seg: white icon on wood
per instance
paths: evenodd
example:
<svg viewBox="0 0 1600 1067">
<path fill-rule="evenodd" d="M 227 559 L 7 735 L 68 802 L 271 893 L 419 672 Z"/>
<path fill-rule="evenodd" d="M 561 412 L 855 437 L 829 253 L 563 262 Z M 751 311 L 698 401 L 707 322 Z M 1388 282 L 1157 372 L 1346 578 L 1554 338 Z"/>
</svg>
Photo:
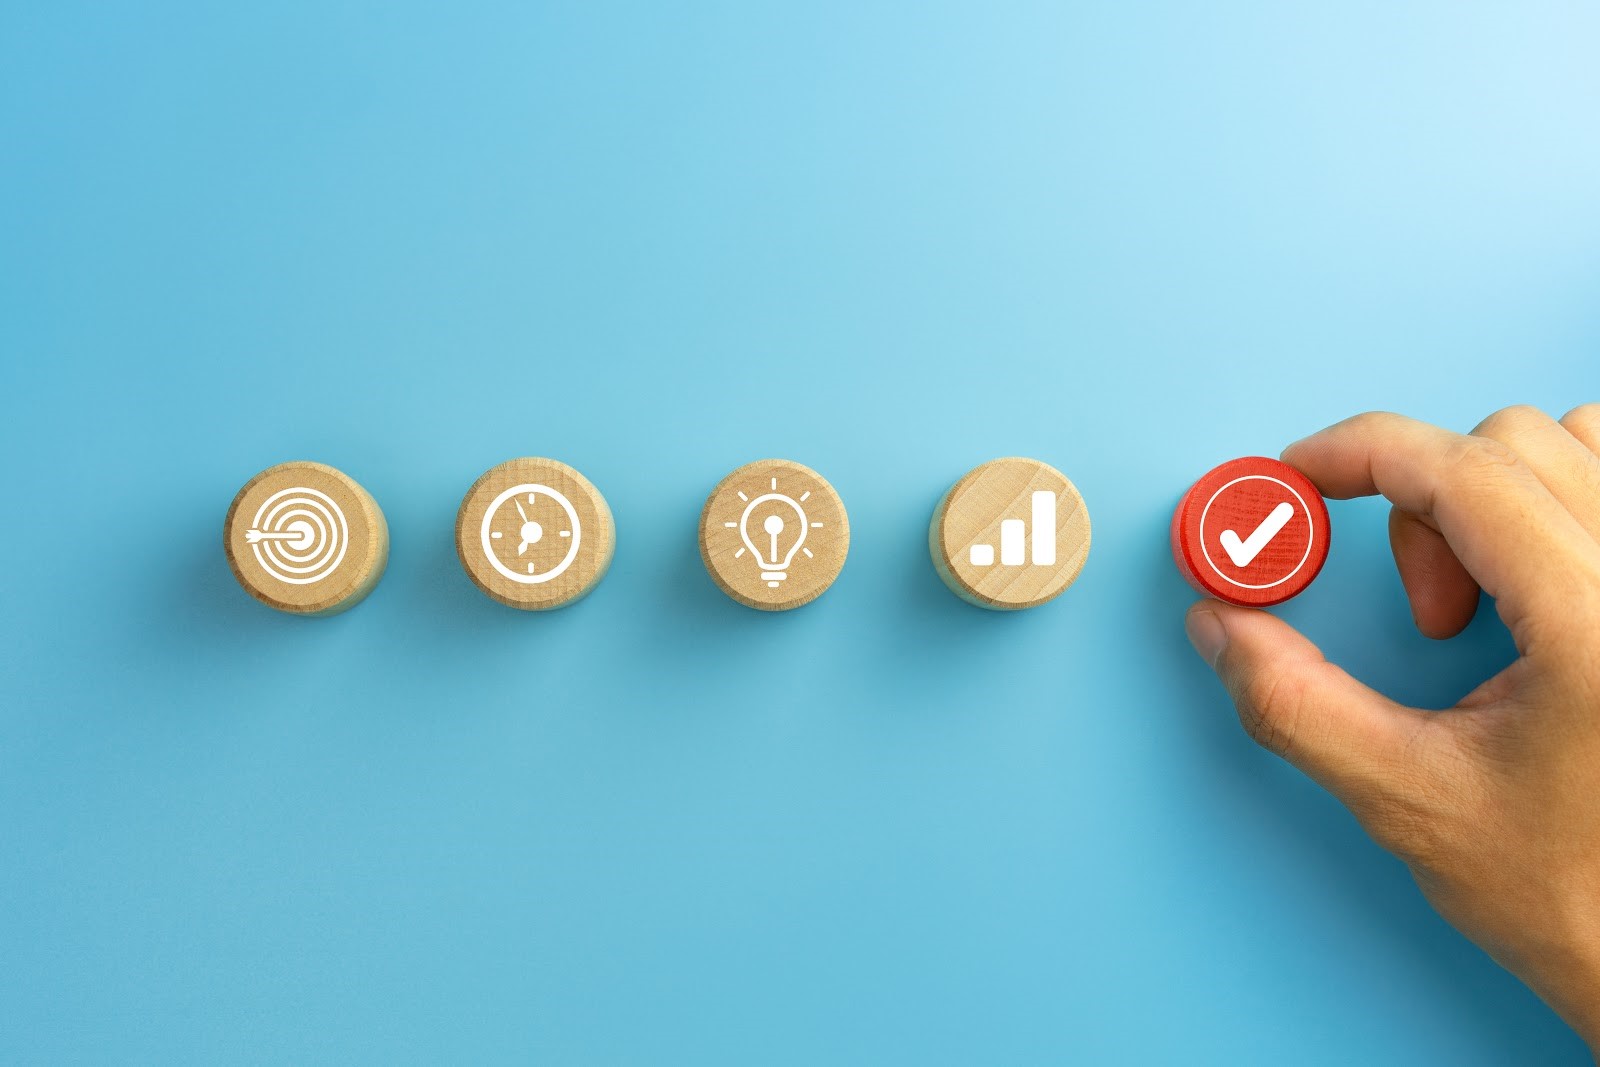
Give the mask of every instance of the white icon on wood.
<svg viewBox="0 0 1600 1067">
<path fill-rule="evenodd" d="M 245 533 L 245 539 L 259 565 L 276 580 L 295 585 L 308 585 L 321 580 L 333 572 L 344 559 L 349 543 L 348 525 L 344 513 L 330 497 L 319 491 L 304 487 L 292 487 L 273 494 L 261 505 Z"/>
<path fill-rule="evenodd" d="M 1056 513 L 1057 497 L 1054 491 L 1034 491 L 1031 497 L 1032 529 L 1030 538 L 1028 523 L 1021 519 L 1006 519 L 1001 521 L 999 563 L 1005 566 L 1023 566 L 1029 559 L 1028 547 L 1031 539 L 1031 561 L 1033 565 L 1054 566 L 1056 562 Z M 969 551 L 969 562 L 976 567 L 987 567 L 995 565 L 995 548 L 991 543 L 971 544 Z"/>
<path fill-rule="evenodd" d="M 581 528 L 577 512 L 569 499 L 553 488 L 539 484 L 521 484 L 505 490 L 494 499 L 485 512 L 480 531 L 482 548 L 488 560 L 499 574 L 520 584 L 539 584 L 553 580 L 568 570 L 576 558 L 579 549 Z M 552 529 L 556 538 L 565 543 L 565 549 L 558 561 L 540 568 L 539 559 L 550 554 L 542 549 L 529 558 L 530 549 L 546 543 Z M 512 540 L 518 545 L 513 555 L 508 548 Z M 546 521 L 540 522 L 534 515 L 542 515 Z"/>
<path fill-rule="evenodd" d="M 725 527 L 738 529 L 744 546 L 735 553 L 736 560 L 749 551 L 769 588 L 777 588 L 785 579 L 797 553 L 802 553 L 809 559 L 815 556 L 804 545 L 809 529 L 822 527 L 823 523 L 810 521 L 802 505 L 811 495 L 809 490 L 796 499 L 779 492 L 776 478 L 771 478 L 769 492 L 751 498 L 741 491 L 738 496 L 747 503 L 739 521 L 723 523 Z"/>
<path fill-rule="evenodd" d="M 1241 568 L 1247 567 L 1284 527 L 1294 515 L 1295 510 L 1293 505 L 1286 501 L 1278 504 L 1247 538 L 1241 539 L 1237 532 L 1231 529 L 1224 529 L 1219 536 L 1219 542 L 1235 566 Z"/>
</svg>

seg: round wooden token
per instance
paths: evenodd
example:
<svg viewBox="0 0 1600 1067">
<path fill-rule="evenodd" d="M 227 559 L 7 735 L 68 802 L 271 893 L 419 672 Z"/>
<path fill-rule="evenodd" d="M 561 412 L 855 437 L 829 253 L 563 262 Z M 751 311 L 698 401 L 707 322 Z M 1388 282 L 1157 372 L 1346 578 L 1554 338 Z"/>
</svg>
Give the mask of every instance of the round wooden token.
<svg viewBox="0 0 1600 1067">
<path fill-rule="evenodd" d="M 1284 602 L 1308 588 L 1322 568 L 1329 551 L 1331 532 L 1327 508 L 1319 491 L 1302 473 L 1278 460 L 1261 457 L 1249 457 L 1228 461 L 1208 472 L 1187 491 L 1174 512 L 1170 533 L 1174 561 L 1187 581 L 1200 593 L 1240 606 L 1263 607 Z"/>
<path fill-rule="evenodd" d="M 386 566 L 389 543 L 386 521 L 376 502 L 357 482 L 335 468 L 316 462 L 296 461 L 273 466 L 250 479 L 234 498 L 224 522 L 224 548 L 230 567 L 242 587 L 260 602 L 284 612 L 307 615 L 330 615 L 359 603 L 377 584 Z"/>
<path fill-rule="evenodd" d="M 516 458 L 486 471 L 468 491 L 457 514 L 456 549 L 468 576 L 486 595 L 508 606 L 528 610 L 547 610 L 562 607 L 588 594 L 603 578 L 612 560 L 616 536 L 611 512 L 603 496 L 582 474 L 562 462 L 543 458 Z"/>
<path fill-rule="evenodd" d="M 966 474 L 947 492 L 935 510 L 929 530 L 930 551 L 936 571 L 953 592 L 969 602 L 989 609 L 1012 610 L 1031 608 L 1055 598 L 1076 580 L 1087 559 L 1092 533 L 1086 504 L 1070 480 L 1052 466 L 1034 459 L 1010 457 L 984 463 Z"/>
<path fill-rule="evenodd" d="M 702 558 L 710 577 L 730 598 L 753 608 L 771 611 L 789 610 L 807 604 L 825 592 L 840 574 L 849 548 L 849 522 L 842 500 L 826 479 L 806 466 L 786 460 L 768 459 L 741 466 L 720 481 L 708 498 L 701 514 L 699 541 Z"/>
</svg>

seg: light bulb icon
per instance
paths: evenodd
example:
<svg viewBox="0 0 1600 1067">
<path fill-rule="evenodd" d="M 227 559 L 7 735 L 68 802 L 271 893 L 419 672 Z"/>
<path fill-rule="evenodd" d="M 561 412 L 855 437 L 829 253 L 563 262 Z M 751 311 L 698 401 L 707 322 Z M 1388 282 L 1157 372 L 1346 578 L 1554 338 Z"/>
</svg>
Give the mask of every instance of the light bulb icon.
<svg viewBox="0 0 1600 1067">
<path fill-rule="evenodd" d="M 849 543 L 849 518 L 835 489 L 818 472 L 790 460 L 766 459 L 743 465 L 726 475 L 709 494 L 700 517 L 698 542 L 701 558 L 712 581 L 731 599 L 753 610 L 784 612 L 812 602 L 834 583 L 843 566 Z"/>
<path fill-rule="evenodd" d="M 798 500 L 777 490 L 777 478 L 770 480 L 771 491 L 749 499 L 742 491 L 738 496 L 747 502 L 739 521 L 724 523 L 728 527 L 737 527 L 744 545 L 734 557 L 739 558 L 748 550 L 760 570 L 760 576 L 770 588 L 777 588 L 786 578 L 796 554 L 803 552 L 807 558 L 814 558 L 810 550 L 804 548 L 809 529 L 823 525 L 810 520 L 801 504 L 811 495 L 806 491 Z"/>
</svg>

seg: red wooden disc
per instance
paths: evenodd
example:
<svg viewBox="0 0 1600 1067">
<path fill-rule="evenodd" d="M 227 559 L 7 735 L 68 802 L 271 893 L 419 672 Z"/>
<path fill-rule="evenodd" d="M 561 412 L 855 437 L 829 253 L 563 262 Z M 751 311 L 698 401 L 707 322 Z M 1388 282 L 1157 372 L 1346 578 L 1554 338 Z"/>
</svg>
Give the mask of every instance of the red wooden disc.
<svg viewBox="0 0 1600 1067">
<path fill-rule="evenodd" d="M 1174 558 L 1185 579 L 1201 593 L 1240 606 L 1263 607 L 1282 603 L 1306 589 L 1319 573 L 1328 555 L 1331 533 L 1327 508 L 1320 493 L 1302 473 L 1276 459 L 1248 457 L 1229 461 L 1204 474 L 1185 494 L 1173 515 L 1171 541 Z"/>
</svg>

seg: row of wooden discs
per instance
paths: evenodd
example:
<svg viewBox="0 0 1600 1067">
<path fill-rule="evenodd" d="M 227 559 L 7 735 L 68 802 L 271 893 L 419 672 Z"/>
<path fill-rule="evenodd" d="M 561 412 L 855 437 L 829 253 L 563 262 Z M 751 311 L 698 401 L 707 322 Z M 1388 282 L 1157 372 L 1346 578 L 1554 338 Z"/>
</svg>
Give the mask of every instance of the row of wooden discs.
<svg viewBox="0 0 1600 1067">
<path fill-rule="evenodd" d="M 254 476 L 236 495 L 224 524 L 225 555 L 242 587 L 258 600 L 284 612 L 321 616 L 350 608 L 374 588 L 388 560 L 387 523 L 375 499 L 351 477 L 326 464 L 300 461 L 276 465 Z M 1090 549 L 1090 521 L 1083 499 L 1065 475 L 1037 459 L 1005 458 L 983 464 L 963 476 L 940 500 L 929 529 L 930 550 L 937 573 L 958 596 L 983 607 L 1006 610 L 1034 607 L 1059 595 L 1079 576 Z M 520 457 L 489 469 L 469 488 L 456 517 L 456 548 L 466 575 L 489 597 L 515 608 L 546 611 L 582 598 L 602 580 L 614 555 L 615 531 L 611 511 L 598 489 L 576 469 L 553 459 Z M 702 509 L 698 543 L 708 575 L 728 597 L 753 608 L 778 612 L 807 604 L 825 592 L 840 574 L 849 549 L 849 521 L 843 502 L 825 477 L 797 462 L 773 459 L 742 465 L 717 483 Z"/>
</svg>

